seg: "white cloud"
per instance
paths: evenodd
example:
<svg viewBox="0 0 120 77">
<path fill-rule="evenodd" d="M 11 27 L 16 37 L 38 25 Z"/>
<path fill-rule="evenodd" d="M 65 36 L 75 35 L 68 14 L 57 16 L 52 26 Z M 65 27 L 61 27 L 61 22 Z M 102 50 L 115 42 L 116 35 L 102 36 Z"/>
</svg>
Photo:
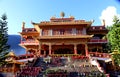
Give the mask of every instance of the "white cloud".
<svg viewBox="0 0 120 77">
<path fill-rule="evenodd" d="M 100 17 L 99 17 L 102 22 L 103 18 L 105 20 L 105 24 L 108 26 L 111 26 L 113 23 L 113 18 L 115 15 L 119 16 L 119 14 L 117 14 L 117 9 L 113 6 L 108 6 L 107 8 L 103 10 Z"/>
</svg>

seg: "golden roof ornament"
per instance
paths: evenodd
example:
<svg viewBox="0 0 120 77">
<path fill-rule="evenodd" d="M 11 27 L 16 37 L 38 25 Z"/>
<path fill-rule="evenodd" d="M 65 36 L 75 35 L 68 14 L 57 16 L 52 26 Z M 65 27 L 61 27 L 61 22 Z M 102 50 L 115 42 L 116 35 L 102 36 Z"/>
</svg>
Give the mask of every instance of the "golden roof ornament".
<svg viewBox="0 0 120 77">
<path fill-rule="evenodd" d="M 75 17 L 70 15 L 69 19 L 70 18 L 74 18 Z"/>
<path fill-rule="evenodd" d="M 22 22 L 22 29 L 26 28 L 25 27 L 25 22 Z"/>
<path fill-rule="evenodd" d="M 7 56 L 16 56 L 14 52 L 12 51 L 8 53 Z"/>
<path fill-rule="evenodd" d="M 102 21 L 102 25 L 105 26 L 106 25 L 105 20 L 104 18 Z"/>
<path fill-rule="evenodd" d="M 51 19 L 55 19 L 57 17 L 55 15 L 51 17 Z"/>
<path fill-rule="evenodd" d="M 93 24 L 95 20 L 93 19 L 91 21 Z"/>
<path fill-rule="evenodd" d="M 64 12 L 61 12 L 60 15 L 62 18 L 66 15 L 65 14 Z"/>
</svg>

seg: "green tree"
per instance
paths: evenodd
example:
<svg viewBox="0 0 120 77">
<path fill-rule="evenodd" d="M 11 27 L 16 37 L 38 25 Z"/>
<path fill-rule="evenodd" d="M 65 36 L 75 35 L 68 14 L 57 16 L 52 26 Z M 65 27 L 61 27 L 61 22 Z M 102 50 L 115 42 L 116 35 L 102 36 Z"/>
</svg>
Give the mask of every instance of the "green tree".
<svg viewBox="0 0 120 77">
<path fill-rule="evenodd" d="M 120 21 L 119 17 L 115 16 L 114 15 L 113 21 L 114 23 L 111 27 L 107 28 L 109 29 L 108 38 L 110 46 L 111 44 L 112 56 L 114 63 L 115 66 L 119 66 L 120 64 Z"/>
<path fill-rule="evenodd" d="M 6 63 L 5 60 L 7 53 L 8 55 L 8 49 L 11 47 L 7 44 L 8 38 L 7 30 L 8 32 L 7 21 L 6 22 L 7 18 L 6 14 L 3 14 L 1 18 L 0 19 L 0 65 L 2 65 Z"/>
<path fill-rule="evenodd" d="M 114 24 L 110 27 L 109 28 L 108 38 L 109 42 L 111 45 L 111 49 L 113 50 L 118 49 L 116 50 L 120 51 L 120 19 L 116 16 L 114 16 L 113 20 Z"/>
<path fill-rule="evenodd" d="M 120 66 L 120 53 L 119 52 L 114 50 L 114 52 L 112 52 L 112 56 L 114 63 L 114 65 L 119 66 Z"/>
</svg>

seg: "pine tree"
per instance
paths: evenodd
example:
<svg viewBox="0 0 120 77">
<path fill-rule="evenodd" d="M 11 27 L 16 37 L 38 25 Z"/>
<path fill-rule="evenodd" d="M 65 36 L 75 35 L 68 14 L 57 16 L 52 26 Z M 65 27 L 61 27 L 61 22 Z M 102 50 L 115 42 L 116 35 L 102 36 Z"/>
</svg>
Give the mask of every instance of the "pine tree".
<svg viewBox="0 0 120 77">
<path fill-rule="evenodd" d="M 7 44 L 8 38 L 7 30 L 8 32 L 7 21 L 6 22 L 7 18 L 6 14 L 3 14 L 0 20 L 0 65 L 2 65 L 6 63 L 5 60 L 7 53 L 8 55 L 8 49 L 11 47 Z"/>
</svg>

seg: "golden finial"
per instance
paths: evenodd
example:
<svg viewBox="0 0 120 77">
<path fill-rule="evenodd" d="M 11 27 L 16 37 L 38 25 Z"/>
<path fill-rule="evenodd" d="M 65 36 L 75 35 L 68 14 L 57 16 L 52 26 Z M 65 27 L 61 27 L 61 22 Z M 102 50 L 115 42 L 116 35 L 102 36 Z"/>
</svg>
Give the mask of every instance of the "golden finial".
<svg viewBox="0 0 120 77">
<path fill-rule="evenodd" d="M 105 26 L 105 19 L 102 20 L 102 25 Z"/>
<path fill-rule="evenodd" d="M 65 14 L 64 12 L 61 12 L 60 15 L 62 18 L 66 15 Z"/>
<path fill-rule="evenodd" d="M 22 22 L 22 29 L 26 28 L 25 27 L 25 22 Z"/>
<path fill-rule="evenodd" d="M 53 19 L 56 18 L 55 14 L 54 16 L 50 17 Z"/>
<path fill-rule="evenodd" d="M 15 55 L 14 51 L 12 51 L 8 53 L 7 56 L 15 56 Z"/>
<path fill-rule="evenodd" d="M 74 16 L 70 15 L 69 18 L 74 18 Z"/>
<path fill-rule="evenodd" d="M 93 19 L 91 21 L 93 24 L 95 20 Z"/>
</svg>

